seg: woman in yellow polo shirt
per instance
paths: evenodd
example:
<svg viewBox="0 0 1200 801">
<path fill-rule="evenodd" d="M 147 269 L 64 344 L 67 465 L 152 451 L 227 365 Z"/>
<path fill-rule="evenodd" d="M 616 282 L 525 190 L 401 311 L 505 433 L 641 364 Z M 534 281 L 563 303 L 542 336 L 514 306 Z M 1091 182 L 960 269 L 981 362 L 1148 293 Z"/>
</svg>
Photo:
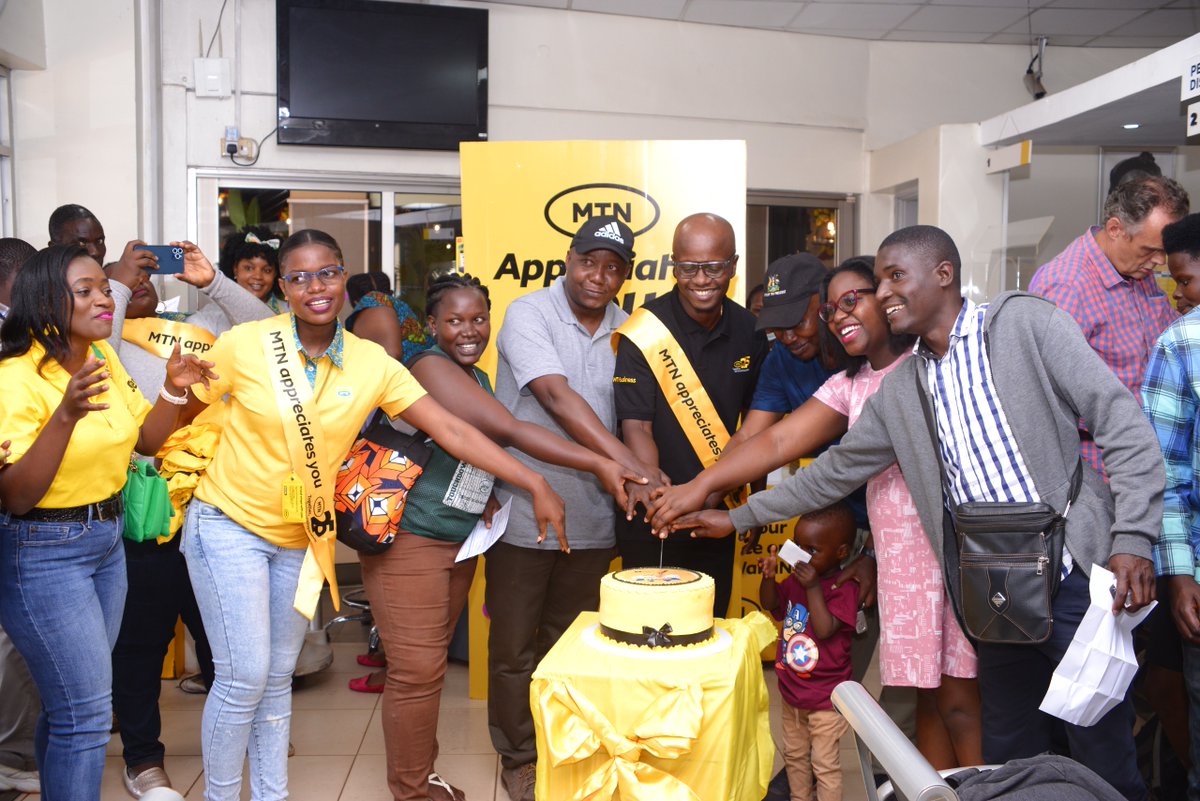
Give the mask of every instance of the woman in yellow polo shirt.
<svg viewBox="0 0 1200 801">
<path fill-rule="evenodd" d="M 287 750 L 291 709 L 291 677 L 307 626 L 303 611 L 311 615 L 323 575 L 332 577 L 332 487 L 336 471 L 370 413 L 377 407 L 428 433 L 447 452 L 530 492 L 543 533 L 552 525 L 565 551 L 564 506 L 545 480 L 430 398 L 412 376 L 380 347 L 344 331 L 337 317 L 345 298 L 343 258 L 336 241 L 322 231 L 300 230 L 279 248 L 280 284 L 292 312 L 263 321 L 238 326 L 221 336 L 209 353 L 219 379 L 194 389 L 199 400 L 210 403 L 228 393 L 229 407 L 221 443 L 198 486 L 185 523 L 182 546 L 214 657 L 216 678 L 206 702 L 201 728 L 207 801 L 238 799 L 244 761 L 248 752 L 253 800 L 281 799 L 287 796 Z"/>
<path fill-rule="evenodd" d="M 10 455 L 0 477 L 0 622 L 27 663 L 44 702 L 34 745 L 44 801 L 98 800 L 111 720 L 111 652 L 119 629 L 126 590 L 121 495 L 132 450 L 152 456 L 178 423 L 189 385 L 204 379 L 206 362 L 175 352 L 166 365 L 167 380 L 153 406 L 144 398 L 108 343 L 114 306 L 106 277 L 99 264 L 77 245 L 46 248 L 28 260 L 13 283 L 11 312 L 0 331 L 0 431 L 11 437 Z"/>
</svg>

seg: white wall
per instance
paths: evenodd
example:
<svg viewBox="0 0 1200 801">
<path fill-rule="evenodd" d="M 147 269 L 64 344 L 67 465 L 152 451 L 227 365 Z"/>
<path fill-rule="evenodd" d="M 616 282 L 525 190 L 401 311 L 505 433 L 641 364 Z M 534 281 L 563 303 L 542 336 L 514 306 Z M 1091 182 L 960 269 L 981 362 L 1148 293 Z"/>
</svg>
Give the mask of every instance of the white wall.
<svg viewBox="0 0 1200 801">
<path fill-rule="evenodd" d="M 133 0 L 44 0 L 47 70 L 13 70 L 15 217 L 17 236 L 39 247 L 48 241 L 46 222 L 53 209 L 65 203 L 80 203 L 93 211 L 104 225 L 111 253 L 119 254 L 123 242 L 136 236 L 137 173 L 136 152 Z M 20 6 L 25 0 L 14 0 L 7 7 Z"/>
<path fill-rule="evenodd" d="M 874 151 L 938 124 L 977 122 L 1031 101 L 1022 81 L 1030 56 L 1026 46 L 893 42 L 871 42 L 869 79 L 866 97 L 867 118 L 865 149 Z M 1056 47 L 1047 47 L 1044 82 L 1049 92 L 1064 89 L 1136 60 L 1151 51 L 1143 49 Z"/>
<path fill-rule="evenodd" d="M 0 12 L 0 65 L 25 69 L 40 69 L 46 67 L 46 45 L 43 0 L 9 0 Z"/>
<path fill-rule="evenodd" d="M 748 144 L 748 186 L 754 189 L 860 194 L 867 187 L 868 152 L 946 121 L 974 121 L 1025 101 L 1020 79 L 1028 56 L 1024 47 L 875 42 L 527 7 L 460 2 L 490 8 L 490 126 L 492 139 L 745 138 Z M 40 0 L 45 3 L 48 69 L 39 76 L 20 72 L 14 87 L 17 103 L 18 231 L 41 231 L 47 212 L 60 202 L 81 202 L 97 211 L 115 241 L 132 235 L 141 188 L 137 185 L 134 106 L 135 87 L 133 6 L 158 8 L 162 20 L 161 179 L 150 169 L 147 180 L 161 180 L 163 236 L 177 236 L 189 228 L 187 168 L 237 169 L 219 156 L 218 143 L 226 125 L 239 120 L 243 137 L 263 138 L 275 125 L 274 3 L 270 0 L 231 0 L 213 54 L 234 57 L 243 92 L 239 114 L 233 99 L 197 99 L 192 91 L 192 60 L 212 35 L 222 0 Z M 269 139 L 255 169 L 378 176 L 381 181 L 405 175 L 458 176 L 457 155 L 449 153 L 279 146 Z M 1091 77 L 1146 51 L 1050 49 L 1048 83 Z M 885 202 L 864 202 L 879 227 L 888 225 Z M 234 12 L 241 8 L 240 48 Z M 875 245 L 865 233 L 858 238 L 867 249 Z"/>
<path fill-rule="evenodd" d="M 862 252 L 873 252 L 884 237 L 893 230 L 891 201 L 896 188 L 916 182 L 919 193 L 918 223 L 941 227 L 954 239 L 961 253 L 963 291 L 977 301 L 990 297 L 1000 288 L 999 253 L 1002 206 L 1002 176 L 985 174 L 986 151 L 980 144 L 978 124 L 951 124 L 928 129 L 906 139 L 871 153 L 867 200 L 864 206 L 860 240 Z"/>
</svg>

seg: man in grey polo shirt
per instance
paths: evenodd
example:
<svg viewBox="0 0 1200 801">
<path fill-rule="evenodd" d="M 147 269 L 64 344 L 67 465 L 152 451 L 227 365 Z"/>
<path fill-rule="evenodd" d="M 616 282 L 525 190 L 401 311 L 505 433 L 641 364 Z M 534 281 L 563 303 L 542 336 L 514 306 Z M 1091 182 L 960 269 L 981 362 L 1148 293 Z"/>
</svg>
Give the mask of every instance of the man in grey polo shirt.
<svg viewBox="0 0 1200 801">
<path fill-rule="evenodd" d="M 550 465 L 511 449 L 511 454 L 543 475 L 565 502 L 570 534 L 570 554 L 560 552 L 556 541 L 537 542 L 538 530 L 527 495 L 498 482 L 498 500 L 513 502 L 505 535 L 486 553 L 486 604 L 491 623 L 489 641 L 489 726 L 493 743 L 502 760 L 502 782 L 512 801 L 534 801 L 535 730 L 529 703 L 530 677 L 536 665 L 580 612 L 598 608 L 600 582 L 615 554 L 614 503 L 592 475 Z M 616 436 L 612 384 L 615 360 L 609 337 L 629 316 L 612 302 L 631 270 L 633 232 L 615 217 L 598 217 L 585 222 L 573 239 L 566 258 L 566 274 L 549 287 L 520 298 L 509 306 L 497 342 L 499 354 L 495 396 L 516 418 L 539 425 L 632 468 L 639 475 L 650 475 Z"/>
</svg>

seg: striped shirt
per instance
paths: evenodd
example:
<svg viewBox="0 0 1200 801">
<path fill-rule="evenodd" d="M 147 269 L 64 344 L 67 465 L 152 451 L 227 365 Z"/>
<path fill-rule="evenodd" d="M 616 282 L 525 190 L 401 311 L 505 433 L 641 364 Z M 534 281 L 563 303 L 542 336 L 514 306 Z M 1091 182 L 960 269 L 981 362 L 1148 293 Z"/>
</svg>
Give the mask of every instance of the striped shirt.
<svg viewBox="0 0 1200 801">
<path fill-rule="evenodd" d="M 1195 424 L 1200 407 L 1200 318 L 1189 315 L 1167 328 L 1151 353 L 1141 394 L 1143 407 L 1155 431 L 1164 459 L 1166 482 L 1163 499 L 1163 519 L 1161 533 L 1153 552 L 1157 575 L 1191 575 L 1200 581 L 1197 555 L 1200 551 L 1200 515 L 1196 514 L 1200 499 L 1200 489 L 1197 478 L 1200 474 L 1200 428 Z"/>
<path fill-rule="evenodd" d="M 1076 320 L 1089 344 L 1135 397 L 1139 396 L 1151 348 L 1158 336 L 1179 316 L 1153 276 L 1131 281 L 1118 272 L 1096 242 L 1095 237 L 1102 229 L 1093 226 L 1089 231 L 1075 240 L 1059 255 L 1037 270 L 1029 285 L 1030 292 L 1050 299 Z M 1088 437 L 1081 442 L 1081 454 L 1099 473 L 1104 474 L 1100 450 Z"/>
<path fill-rule="evenodd" d="M 914 352 L 924 358 L 936 421 L 939 452 L 945 469 L 950 503 L 983 502 L 1036 502 L 1040 499 L 994 387 L 984 333 L 984 321 L 988 304 L 977 305 L 965 298 L 963 307 L 951 331 L 947 352 L 940 359 L 919 341 Z M 1072 562 L 1064 547 L 1063 574 L 1069 573 Z"/>
</svg>

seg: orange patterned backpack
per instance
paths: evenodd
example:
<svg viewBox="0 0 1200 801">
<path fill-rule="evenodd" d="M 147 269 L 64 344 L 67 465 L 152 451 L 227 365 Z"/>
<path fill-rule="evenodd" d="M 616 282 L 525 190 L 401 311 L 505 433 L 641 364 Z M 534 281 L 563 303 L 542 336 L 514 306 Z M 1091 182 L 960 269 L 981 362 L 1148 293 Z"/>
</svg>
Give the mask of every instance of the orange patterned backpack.
<svg viewBox="0 0 1200 801">
<path fill-rule="evenodd" d="M 350 450 L 336 476 L 334 500 L 338 539 L 355 550 L 367 554 L 380 554 L 390 546 L 397 532 L 409 491 L 421 474 L 432 453 L 422 433 L 406 434 L 393 429 L 382 410 L 377 411 Z"/>
</svg>

